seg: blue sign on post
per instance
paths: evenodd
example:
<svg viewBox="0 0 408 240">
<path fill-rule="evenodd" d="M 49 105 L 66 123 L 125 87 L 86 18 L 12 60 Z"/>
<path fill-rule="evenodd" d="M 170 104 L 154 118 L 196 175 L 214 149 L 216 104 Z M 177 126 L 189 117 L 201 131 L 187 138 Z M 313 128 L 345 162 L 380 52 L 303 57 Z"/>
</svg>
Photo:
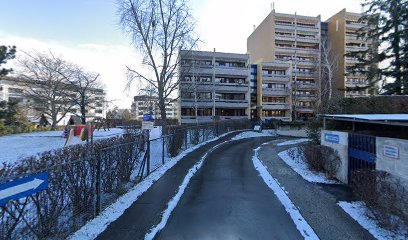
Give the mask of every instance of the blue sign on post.
<svg viewBox="0 0 408 240">
<path fill-rule="evenodd" d="M 143 121 L 154 121 L 154 119 L 152 114 L 144 114 L 143 117 Z"/>
<path fill-rule="evenodd" d="M 339 140 L 339 135 L 336 134 L 326 133 L 325 132 L 324 137 L 325 141 L 328 142 L 334 143 L 338 144 L 340 139 Z"/>
<path fill-rule="evenodd" d="M 13 181 L 0 185 L 0 206 L 5 206 L 9 200 L 17 200 L 21 198 L 26 197 L 34 193 L 47 189 L 49 181 L 48 182 L 49 174 L 46 172 L 28 177 L 26 177 Z"/>
</svg>

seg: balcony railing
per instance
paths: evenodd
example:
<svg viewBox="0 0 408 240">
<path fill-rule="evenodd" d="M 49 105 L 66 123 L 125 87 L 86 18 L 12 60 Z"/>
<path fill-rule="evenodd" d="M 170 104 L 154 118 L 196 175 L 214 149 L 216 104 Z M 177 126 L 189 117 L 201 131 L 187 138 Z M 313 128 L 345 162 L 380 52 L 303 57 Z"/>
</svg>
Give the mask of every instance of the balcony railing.
<svg viewBox="0 0 408 240">
<path fill-rule="evenodd" d="M 290 109 L 290 105 L 287 103 L 275 103 L 267 102 L 263 102 L 263 109 L 268 110 L 286 110 Z"/>
<path fill-rule="evenodd" d="M 368 47 L 364 47 L 350 46 L 346 46 L 346 51 L 351 52 L 361 51 L 365 51 L 368 50 Z"/>
<path fill-rule="evenodd" d="M 266 74 L 268 75 L 263 75 L 262 79 L 265 81 L 271 81 L 286 82 L 290 81 L 290 79 L 289 75 L 280 75 Z"/>
<path fill-rule="evenodd" d="M 264 95 L 281 96 L 285 96 L 289 95 L 289 89 L 285 88 L 286 89 L 276 88 L 262 88 L 262 94 Z"/>
</svg>

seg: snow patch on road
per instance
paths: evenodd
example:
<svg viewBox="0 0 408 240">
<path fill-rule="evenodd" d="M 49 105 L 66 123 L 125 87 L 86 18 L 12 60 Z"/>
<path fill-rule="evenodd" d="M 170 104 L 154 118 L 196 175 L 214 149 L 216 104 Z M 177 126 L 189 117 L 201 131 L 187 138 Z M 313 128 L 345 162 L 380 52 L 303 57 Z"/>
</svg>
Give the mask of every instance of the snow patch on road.
<svg viewBox="0 0 408 240">
<path fill-rule="evenodd" d="M 380 227 L 379 223 L 374 219 L 364 202 L 360 201 L 350 202 L 341 201 L 337 204 L 356 221 L 364 228 L 368 231 L 377 239 L 384 239 L 389 240 L 396 239 L 400 240 L 407 239 L 406 237 L 408 234 L 408 230 L 401 231 L 397 234 L 387 230 Z"/>
<path fill-rule="evenodd" d="M 106 229 L 109 224 L 119 218 L 124 212 L 127 209 L 145 192 L 158 180 L 170 169 L 179 161 L 189 153 L 206 144 L 217 140 L 222 137 L 223 137 L 230 133 L 225 133 L 213 139 L 201 143 L 190 148 L 186 150 L 181 153 L 176 157 L 170 159 L 161 167 L 152 173 L 134 187 L 127 193 L 122 196 L 114 203 L 105 209 L 100 215 L 95 218 L 91 220 L 79 230 L 75 233 L 68 239 L 72 240 L 81 240 L 94 239 L 101 233 Z"/>
<path fill-rule="evenodd" d="M 276 146 L 280 146 L 291 145 L 305 142 L 310 141 L 309 139 L 305 138 L 300 138 L 302 139 L 291 140 L 276 144 L 278 145 Z"/>
<path fill-rule="evenodd" d="M 204 161 L 208 155 L 210 153 L 220 146 L 229 141 L 225 141 L 225 142 L 219 144 L 213 147 L 212 149 L 205 153 L 203 157 L 191 168 L 189 170 L 178 190 L 176 194 L 168 203 L 167 209 L 163 212 L 162 217 L 162 218 L 159 224 L 152 228 L 145 236 L 145 240 L 153 240 L 157 233 L 163 229 L 167 223 L 168 219 L 180 200 L 187 186 L 191 179 L 195 174 L 202 166 L 204 162 Z"/>
<path fill-rule="evenodd" d="M 300 156 L 295 156 L 294 160 L 289 154 L 289 151 L 293 150 L 297 151 L 297 147 L 295 147 L 282 152 L 278 153 L 278 156 L 290 167 L 296 172 L 300 175 L 302 176 L 302 178 L 309 182 L 314 183 L 335 184 L 339 184 L 339 182 L 335 180 L 331 180 L 327 178 L 325 174 L 321 172 L 316 172 L 309 170 L 307 164 L 304 159 Z"/>
<path fill-rule="evenodd" d="M 258 153 L 260 146 L 254 150 L 254 154 L 252 158 L 253 163 L 255 168 L 260 174 L 260 175 L 264 181 L 268 186 L 274 193 L 278 198 L 285 208 L 286 211 L 288 212 L 296 226 L 299 231 L 304 238 L 305 239 L 319 239 L 314 231 L 306 221 L 300 213 L 298 209 L 289 198 L 284 191 L 280 186 L 279 182 L 272 177 L 269 173 L 266 168 L 261 162 L 258 157 Z"/>
<path fill-rule="evenodd" d="M 276 134 L 274 130 L 263 130 L 262 132 L 248 131 L 243 132 L 239 134 L 232 138 L 230 139 L 233 140 L 238 140 L 246 138 L 264 137 L 269 137 L 276 136 Z"/>
</svg>

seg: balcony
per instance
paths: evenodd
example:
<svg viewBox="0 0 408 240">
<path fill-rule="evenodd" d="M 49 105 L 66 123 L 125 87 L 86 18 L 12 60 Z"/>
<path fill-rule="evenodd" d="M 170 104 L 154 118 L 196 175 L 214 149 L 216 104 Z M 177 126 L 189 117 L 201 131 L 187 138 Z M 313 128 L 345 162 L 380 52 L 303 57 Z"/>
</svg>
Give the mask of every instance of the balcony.
<svg viewBox="0 0 408 240">
<path fill-rule="evenodd" d="M 315 112 L 314 111 L 313 107 L 309 106 L 296 106 L 295 110 L 298 112 L 302 112 L 309 113 Z"/>
<path fill-rule="evenodd" d="M 305 54 L 312 55 L 319 54 L 319 49 L 315 49 L 309 48 L 311 49 L 303 48 L 285 47 L 283 47 L 275 46 L 275 49 L 276 53 L 284 53 L 295 54 L 295 52 L 299 54 Z"/>
<path fill-rule="evenodd" d="M 288 41 L 295 41 L 295 37 L 292 35 L 283 35 L 275 34 L 275 40 Z"/>
<path fill-rule="evenodd" d="M 276 29 L 293 30 L 298 30 L 312 32 L 319 32 L 319 27 L 317 26 L 305 26 L 297 24 L 298 25 L 293 24 L 289 24 L 275 23 L 275 27 Z"/>
<path fill-rule="evenodd" d="M 217 66 L 219 67 L 215 67 L 215 74 L 218 75 L 237 76 L 245 76 L 245 77 L 249 75 L 249 69 L 247 68 L 237 68 L 223 67 Z M 200 75 L 213 75 L 213 68 L 196 68 L 194 72 L 195 74 Z"/>
<path fill-rule="evenodd" d="M 263 75 L 262 78 L 263 81 L 267 81 L 280 82 L 288 82 L 290 81 L 290 77 L 287 75 L 275 75 L 269 74 L 267 75 Z"/>
<path fill-rule="evenodd" d="M 296 101 L 301 100 L 315 100 L 316 98 L 316 96 L 314 95 L 298 95 L 294 97 Z"/>
<path fill-rule="evenodd" d="M 360 29 L 367 26 L 367 24 L 361 23 L 356 23 L 352 22 L 354 23 L 346 23 L 346 28 L 356 30 Z"/>
<path fill-rule="evenodd" d="M 197 120 L 195 116 L 181 116 L 181 123 L 186 123 L 186 124 L 199 122 L 200 123 L 211 122 L 213 121 L 213 117 L 211 116 L 197 116 Z"/>
<path fill-rule="evenodd" d="M 217 99 L 215 103 L 215 107 L 220 108 L 248 108 L 249 106 L 249 100 L 223 100 Z"/>
<path fill-rule="evenodd" d="M 273 119 L 285 121 L 289 121 L 292 119 L 289 117 L 281 117 L 267 116 L 263 116 L 262 119 L 266 119 L 268 120 Z"/>
<path fill-rule="evenodd" d="M 261 107 L 265 110 L 288 110 L 290 109 L 290 105 L 287 103 L 274 103 L 268 102 L 264 102 L 262 103 L 263 107 Z"/>
<path fill-rule="evenodd" d="M 346 51 L 348 52 L 352 52 L 367 51 L 368 49 L 368 47 L 364 47 L 350 46 L 346 46 Z"/>
<path fill-rule="evenodd" d="M 271 88 L 262 88 L 262 94 L 268 96 L 285 96 L 289 95 L 289 89 L 283 89 L 275 88 L 277 89 Z"/>
<path fill-rule="evenodd" d="M 197 100 L 197 107 L 200 108 L 212 108 L 213 106 L 213 100 L 209 99 L 205 100 Z M 194 99 L 181 99 L 181 107 L 188 108 L 194 108 L 196 107 Z"/>
<path fill-rule="evenodd" d="M 300 72 L 293 72 L 292 77 L 296 76 L 297 77 L 315 78 L 318 78 L 318 74 L 314 73 Z"/>
<path fill-rule="evenodd" d="M 247 119 L 250 117 L 246 116 L 220 116 L 220 120 L 236 120 L 243 119 Z"/>
<path fill-rule="evenodd" d="M 236 84 L 229 84 L 231 85 L 225 84 L 216 84 L 215 86 L 215 90 L 218 91 L 236 92 L 248 92 L 249 88 L 248 84 L 240 84 L 242 85 Z"/>
<path fill-rule="evenodd" d="M 317 87 L 317 85 L 315 84 L 308 84 L 298 83 L 297 85 L 296 83 L 296 88 L 299 89 L 316 89 Z"/>
</svg>

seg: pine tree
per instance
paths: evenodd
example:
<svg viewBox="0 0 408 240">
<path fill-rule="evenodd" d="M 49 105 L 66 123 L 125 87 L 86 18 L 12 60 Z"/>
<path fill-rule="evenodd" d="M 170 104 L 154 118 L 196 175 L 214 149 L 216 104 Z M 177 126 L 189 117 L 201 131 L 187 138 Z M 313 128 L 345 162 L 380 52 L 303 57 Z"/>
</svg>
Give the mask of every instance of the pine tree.
<svg viewBox="0 0 408 240">
<path fill-rule="evenodd" d="M 8 60 L 15 58 L 16 48 L 15 46 L 0 46 L 0 66 L 3 64 L 7 63 L 7 59 Z M 8 73 L 12 71 L 12 69 L 0 68 L 0 77 L 3 76 L 7 75 Z"/>
<path fill-rule="evenodd" d="M 407 77 L 408 73 L 407 62 L 407 16 L 408 0 L 368 0 L 362 5 L 367 9 L 361 20 L 368 22 L 368 27 L 360 30 L 360 36 L 365 38 L 372 43 L 372 47 L 366 51 L 353 53 L 361 62 L 352 68 L 351 70 L 365 73 L 369 81 L 374 84 L 381 80 L 390 79 L 395 80 L 391 83 L 386 83 L 384 86 L 385 94 L 389 94 L 404 95 L 408 94 L 408 85 Z M 384 67 L 378 67 L 380 63 L 387 65 Z"/>
</svg>

